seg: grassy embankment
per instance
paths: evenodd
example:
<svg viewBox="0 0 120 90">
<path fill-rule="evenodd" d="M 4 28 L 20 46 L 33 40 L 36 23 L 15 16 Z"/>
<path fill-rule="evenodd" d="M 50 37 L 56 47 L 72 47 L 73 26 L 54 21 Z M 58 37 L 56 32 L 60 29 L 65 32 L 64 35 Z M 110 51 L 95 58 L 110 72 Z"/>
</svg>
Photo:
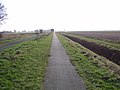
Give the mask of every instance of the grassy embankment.
<svg viewBox="0 0 120 90">
<path fill-rule="evenodd" d="M 44 36 L 35 40 L 31 40 L 31 41 L 24 42 L 6 50 L 0 53 L 0 90 L 41 90 L 43 87 L 43 83 L 46 70 L 46 67 L 48 62 L 50 46 L 51 46 L 52 34 L 48 35 L 50 36 Z"/>
<path fill-rule="evenodd" d="M 99 39 L 95 38 L 85 37 L 78 35 L 68 34 L 68 35 L 79 38 L 82 40 L 85 40 L 89 42 L 93 42 L 100 45 L 105 46 L 112 49 L 119 50 L 120 52 L 120 42 L 115 41 L 117 42 L 108 40 Z M 65 34 L 67 34 L 66 32 Z"/>
<path fill-rule="evenodd" d="M 74 66 L 75 65 L 76 70 L 78 73 L 83 79 L 86 85 L 88 90 L 119 90 L 120 88 L 120 67 L 100 56 L 94 53 L 80 45 L 74 42 L 73 42 L 65 37 L 60 35 L 58 35 L 58 36 L 60 40 L 67 52 L 70 57 L 71 62 Z M 110 68 L 109 65 L 109 63 L 112 63 L 113 65 L 114 66 Z"/>
</svg>

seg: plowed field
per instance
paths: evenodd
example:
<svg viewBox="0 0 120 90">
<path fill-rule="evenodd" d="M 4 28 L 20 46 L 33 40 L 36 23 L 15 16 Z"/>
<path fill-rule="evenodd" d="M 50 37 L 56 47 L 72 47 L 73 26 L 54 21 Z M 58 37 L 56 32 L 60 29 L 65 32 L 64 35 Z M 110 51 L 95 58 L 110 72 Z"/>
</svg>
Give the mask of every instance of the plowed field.
<svg viewBox="0 0 120 90">
<path fill-rule="evenodd" d="M 83 46 L 98 54 L 104 57 L 105 57 L 111 61 L 119 65 L 120 65 L 120 51 L 115 50 L 108 48 L 104 46 L 99 45 L 95 43 L 86 41 L 84 40 L 82 40 L 78 38 L 67 35 L 63 35 L 70 39 L 78 43 L 79 43 Z"/>
</svg>

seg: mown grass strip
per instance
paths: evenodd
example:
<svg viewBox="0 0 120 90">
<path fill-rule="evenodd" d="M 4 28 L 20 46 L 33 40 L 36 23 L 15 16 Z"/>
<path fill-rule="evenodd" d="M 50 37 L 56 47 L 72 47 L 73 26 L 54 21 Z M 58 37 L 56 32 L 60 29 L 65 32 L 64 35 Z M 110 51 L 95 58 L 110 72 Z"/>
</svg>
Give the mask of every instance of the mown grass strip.
<svg viewBox="0 0 120 90">
<path fill-rule="evenodd" d="M 52 35 L 51 33 L 49 36 L 43 36 L 43 37 L 38 39 L 25 42 L 24 42 L 6 50 L 0 53 L 0 90 L 39 90 L 43 89 L 43 83 L 45 74 L 48 61 L 50 48 L 51 45 Z"/>
<path fill-rule="evenodd" d="M 109 71 L 105 66 L 103 68 L 101 61 L 99 64 L 97 59 L 97 57 L 95 54 L 94 58 L 89 58 L 89 56 L 85 51 L 84 53 L 83 47 L 75 43 L 70 41 L 70 40 L 65 38 L 64 36 L 58 35 L 58 36 L 60 40 L 67 52 L 70 57 L 71 61 L 72 64 L 75 65 L 76 70 L 78 73 L 83 79 L 86 85 L 88 90 L 119 90 L 120 88 L 120 76 L 117 74 Z"/>
</svg>

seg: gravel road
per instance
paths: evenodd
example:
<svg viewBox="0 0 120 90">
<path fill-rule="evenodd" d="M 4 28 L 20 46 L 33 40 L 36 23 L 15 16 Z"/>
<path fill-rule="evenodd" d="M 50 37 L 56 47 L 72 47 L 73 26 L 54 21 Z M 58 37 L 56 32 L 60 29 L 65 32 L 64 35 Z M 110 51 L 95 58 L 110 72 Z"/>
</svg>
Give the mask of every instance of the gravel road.
<svg viewBox="0 0 120 90">
<path fill-rule="evenodd" d="M 58 39 L 56 35 L 57 34 L 54 34 L 51 48 L 51 58 L 50 56 L 49 61 L 47 71 L 45 78 L 44 89 L 47 90 L 86 90 L 85 85 L 84 85 L 82 80 L 79 76 L 75 70 L 74 65 L 73 67 L 71 63 L 70 63 L 68 55 L 67 55 L 65 50 Z"/>
</svg>

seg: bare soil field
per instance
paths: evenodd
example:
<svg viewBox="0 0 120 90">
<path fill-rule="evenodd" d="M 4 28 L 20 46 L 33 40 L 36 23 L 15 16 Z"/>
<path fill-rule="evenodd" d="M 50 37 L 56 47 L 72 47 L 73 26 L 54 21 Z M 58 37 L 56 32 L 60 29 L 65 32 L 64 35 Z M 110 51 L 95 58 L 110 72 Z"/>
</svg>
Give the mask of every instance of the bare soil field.
<svg viewBox="0 0 120 90">
<path fill-rule="evenodd" d="M 9 39 L 17 38 L 24 37 L 28 37 L 33 35 L 35 34 L 30 33 L 32 34 L 28 33 L 12 33 L 8 34 L 1 34 L 0 40 Z"/>
<path fill-rule="evenodd" d="M 108 59 L 113 62 L 119 65 L 120 65 L 120 51 L 115 50 L 108 48 L 104 46 L 102 46 L 92 42 L 90 42 L 83 40 L 78 39 L 78 38 L 67 35 L 63 35 L 70 39 L 76 42 L 81 44 L 83 46 L 98 54 L 99 55 L 100 55 L 107 58 Z"/>
<path fill-rule="evenodd" d="M 99 39 L 103 39 L 115 41 L 120 41 L 120 31 L 76 31 L 74 32 L 69 32 L 69 33 L 78 35 L 86 37 L 95 38 Z"/>
</svg>

